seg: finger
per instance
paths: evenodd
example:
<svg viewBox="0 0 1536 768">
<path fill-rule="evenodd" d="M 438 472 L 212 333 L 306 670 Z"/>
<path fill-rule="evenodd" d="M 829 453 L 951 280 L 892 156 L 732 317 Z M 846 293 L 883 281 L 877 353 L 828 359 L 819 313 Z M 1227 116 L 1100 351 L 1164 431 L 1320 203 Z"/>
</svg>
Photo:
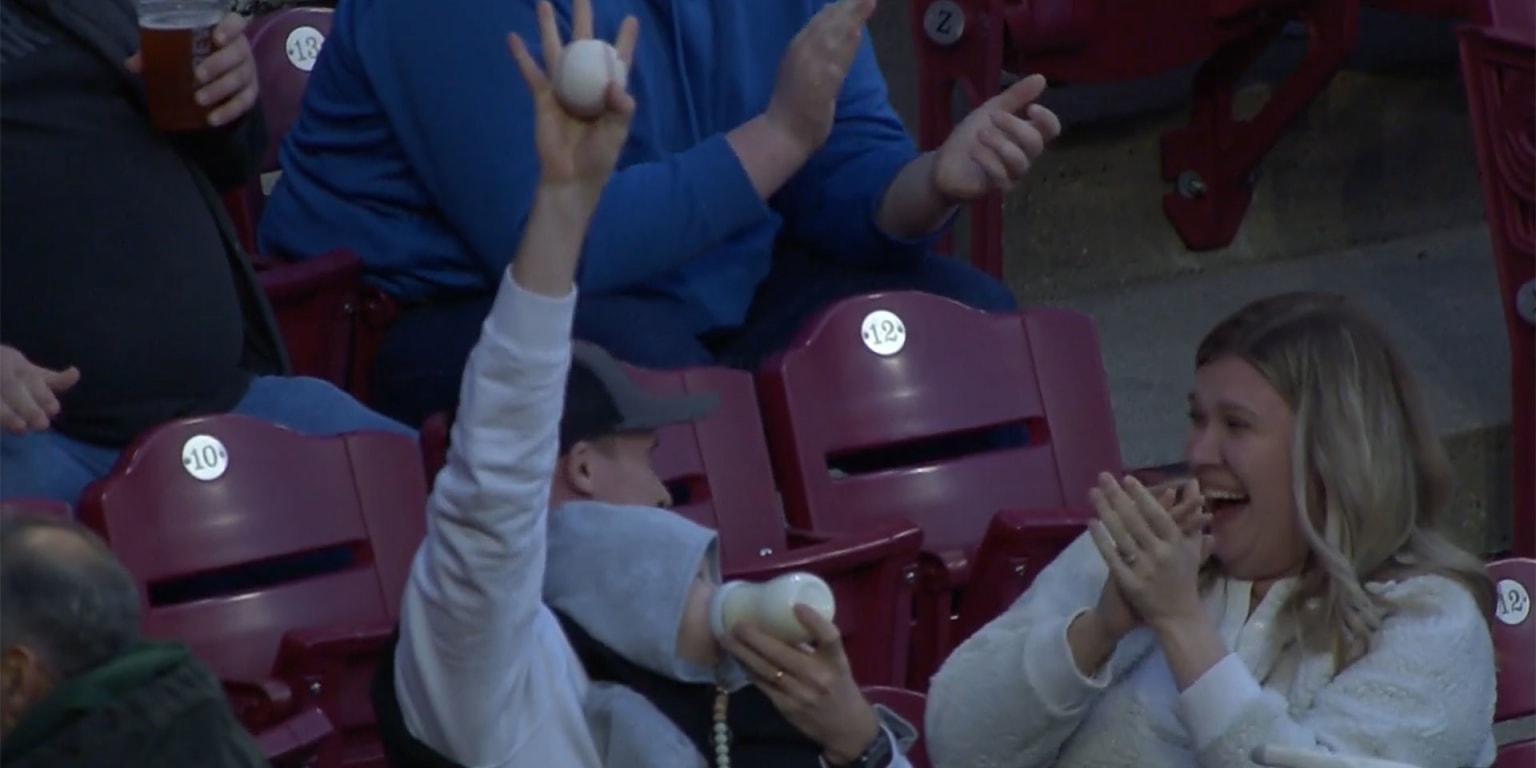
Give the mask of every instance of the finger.
<svg viewBox="0 0 1536 768">
<path fill-rule="evenodd" d="M 1007 174 L 1006 185 L 1011 187 L 1013 183 L 1027 175 L 1031 165 L 1029 156 L 1015 141 L 999 132 L 985 131 L 978 137 L 1000 160 Z"/>
<path fill-rule="evenodd" d="M 1123 555 L 1136 553 L 1140 549 L 1133 537 L 1126 529 L 1119 516 L 1101 488 L 1093 488 L 1089 494 L 1089 500 L 1095 511 L 1100 525 L 1105 528 L 1117 550 Z"/>
<path fill-rule="evenodd" d="M 6 406 L 22 431 L 47 429 L 49 423 L 48 416 L 36 401 L 33 394 L 26 385 L 14 382 L 8 388 L 3 397 Z"/>
<path fill-rule="evenodd" d="M 802 604 L 796 604 L 793 609 L 795 616 L 811 637 L 811 643 L 820 655 L 839 658 L 843 653 L 842 636 L 836 625 L 810 606 Z"/>
<path fill-rule="evenodd" d="M 633 16 L 626 16 L 620 25 L 615 43 L 616 52 L 627 68 L 632 65 L 638 33 L 638 20 Z"/>
<path fill-rule="evenodd" d="M 1045 141 L 1034 125 L 1011 113 L 995 110 L 991 115 L 991 122 L 1010 142 L 1018 146 L 1031 161 L 1044 153 Z"/>
<path fill-rule="evenodd" d="M 0 427 L 9 432 L 20 435 L 29 431 L 26 419 L 6 404 L 0 403 Z"/>
<path fill-rule="evenodd" d="M 733 632 L 735 637 L 778 670 L 784 670 L 786 677 L 793 677 L 805 681 L 813 678 L 817 659 L 797 648 L 769 635 L 754 624 L 748 622 L 740 625 Z"/>
<path fill-rule="evenodd" d="M 32 401 L 41 411 L 50 416 L 58 413 L 59 407 L 59 402 L 45 375 L 25 379 L 25 388 Z"/>
<path fill-rule="evenodd" d="M 1151 528 L 1147 519 L 1147 513 L 1140 509 L 1137 501 L 1130 496 L 1121 482 L 1106 474 L 1109 483 L 1101 486 L 1107 501 L 1114 510 L 1117 518 L 1139 548 L 1143 550 L 1149 550 L 1156 546 L 1161 537 L 1157 536 Z"/>
<path fill-rule="evenodd" d="M 1135 502 L 1139 515 L 1151 534 L 1164 541 L 1177 541 L 1182 536 L 1182 532 L 1169 513 L 1152 495 L 1140 481 L 1133 477 L 1127 476 L 1123 482 L 1124 491 Z"/>
<path fill-rule="evenodd" d="M 571 41 L 593 38 L 593 14 L 590 0 L 573 0 Z"/>
<path fill-rule="evenodd" d="M 972 148 L 970 155 L 971 160 L 979 166 L 987 177 L 991 186 L 997 189 L 1006 189 L 1009 185 L 1008 173 L 1001 160 L 983 141 Z"/>
<path fill-rule="evenodd" d="M 524 41 L 516 32 L 509 33 L 508 42 L 509 48 L 523 76 L 531 91 L 537 94 L 549 88 L 549 82 L 545 73 L 534 60 Z"/>
<path fill-rule="evenodd" d="M 249 46 L 237 43 L 216 49 L 199 63 L 195 69 L 195 75 L 199 83 L 212 83 L 240 69 L 243 64 L 249 62 L 251 56 Z M 231 88 L 224 96 L 234 92 Z"/>
<path fill-rule="evenodd" d="M 1125 562 L 1121 551 L 1111 532 L 1098 520 L 1088 522 L 1088 528 L 1092 541 L 1098 550 L 1108 569 L 1112 578 L 1119 584 L 1123 586 L 1129 581 L 1134 581 L 1136 575 Z"/>
<path fill-rule="evenodd" d="M 861 30 L 873 9 L 873 3 L 869 0 L 839 0 L 839 2 L 827 6 L 812 19 L 810 26 L 814 26 L 821 39 L 824 51 L 835 61 L 850 60 L 856 52 Z"/>
<path fill-rule="evenodd" d="M 80 380 L 80 373 L 78 368 L 72 366 L 61 371 L 44 370 L 43 378 L 49 389 L 55 393 L 61 393 L 70 389 Z"/>
<path fill-rule="evenodd" d="M 723 641 L 726 648 L 748 671 L 762 688 L 771 693 L 777 692 L 790 699 L 805 701 L 815 698 L 804 687 L 797 676 L 762 653 L 753 643 L 763 637 L 761 631 L 744 623 L 735 629 Z"/>
<path fill-rule="evenodd" d="M 249 60 L 233 57 L 217 58 L 234 51 L 234 47 L 225 49 L 209 57 L 198 69 L 197 75 L 200 83 L 205 84 L 195 93 L 195 98 L 199 104 L 206 106 L 219 104 L 237 95 L 241 91 L 248 88 L 255 82 L 256 76 L 253 65 Z"/>
<path fill-rule="evenodd" d="M 1186 483 L 1178 502 L 1170 506 L 1166 505 L 1170 516 L 1186 535 L 1202 529 L 1209 523 L 1210 515 L 1206 512 L 1204 496 L 1199 493 L 1197 481 L 1191 480 Z"/>
<path fill-rule="evenodd" d="M 213 39 L 215 46 L 222 47 L 228 45 L 242 35 L 249 22 L 248 17 L 235 13 L 229 13 L 216 25 L 213 31 Z"/>
<path fill-rule="evenodd" d="M 610 82 L 605 93 L 606 107 L 609 118 L 616 119 L 622 122 L 627 130 L 627 124 L 637 106 L 633 96 L 616 82 Z"/>
<path fill-rule="evenodd" d="M 861 26 L 869 21 L 876 9 L 877 4 L 876 0 L 847 0 L 846 14 L 856 26 Z"/>
<path fill-rule="evenodd" d="M 134 74 L 142 74 L 142 54 L 137 52 L 124 61 L 124 67 Z"/>
<path fill-rule="evenodd" d="M 540 30 L 540 38 L 545 67 L 544 71 L 551 74 L 555 71 L 563 46 L 555 17 L 554 9 L 549 0 L 540 0 L 537 6 L 537 14 Z"/>
<path fill-rule="evenodd" d="M 1011 113 L 1016 113 L 1022 110 L 1041 96 L 1045 90 L 1047 84 L 1043 75 L 1033 74 L 1020 80 L 990 100 L 991 104 L 998 108 Z"/>
<path fill-rule="evenodd" d="M 1042 136 L 1046 142 L 1052 141 L 1061 135 L 1062 128 L 1059 118 L 1053 111 L 1039 104 L 1030 104 L 1025 113 L 1030 122 Z"/>
<path fill-rule="evenodd" d="M 255 106 L 258 100 L 258 94 L 253 77 L 244 88 L 239 91 L 231 98 L 213 110 L 209 116 L 209 124 L 215 127 L 222 126 L 235 121 L 248 112 Z"/>
</svg>

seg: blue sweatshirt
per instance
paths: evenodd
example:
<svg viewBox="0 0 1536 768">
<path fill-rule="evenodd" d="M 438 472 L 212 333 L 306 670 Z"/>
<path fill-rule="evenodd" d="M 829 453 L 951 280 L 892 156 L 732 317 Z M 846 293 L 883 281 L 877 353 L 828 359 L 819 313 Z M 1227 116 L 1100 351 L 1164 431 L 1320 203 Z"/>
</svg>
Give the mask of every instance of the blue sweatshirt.
<svg viewBox="0 0 1536 768">
<path fill-rule="evenodd" d="M 533 0 L 343 0 L 305 95 L 303 110 L 281 148 L 282 173 L 259 228 L 262 251 L 304 259 L 344 246 L 362 256 L 372 280 L 399 298 L 420 299 L 494 291 L 526 223 L 537 178 L 531 99 L 506 45 L 507 32 L 517 30 L 542 61 Z M 641 34 L 629 82 L 639 106 L 624 154 L 598 208 L 584 249 L 580 286 L 589 295 L 632 289 L 661 291 L 681 298 L 696 331 L 739 324 L 768 266 L 781 228 L 825 257 L 850 264 L 914 259 L 930 241 L 894 241 L 879 231 L 874 218 L 883 193 L 898 171 L 918 153 L 892 108 L 867 35 L 840 95 L 832 137 L 770 201 L 760 199 L 724 134 L 766 109 L 786 45 L 825 0 L 594 0 L 599 37 L 611 40 L 626 13 L 639 18 Z M 570 0 L 554 0 L 562 29 L 569 32 Z"/>
</svg>

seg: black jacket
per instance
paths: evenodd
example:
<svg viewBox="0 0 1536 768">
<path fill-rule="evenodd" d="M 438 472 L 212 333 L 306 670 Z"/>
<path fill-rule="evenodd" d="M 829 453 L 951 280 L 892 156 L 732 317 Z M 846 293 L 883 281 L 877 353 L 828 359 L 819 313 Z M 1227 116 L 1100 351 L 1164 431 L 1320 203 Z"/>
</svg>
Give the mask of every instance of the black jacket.
<svg viewBox="0 0 1536 768">
<path fill-rule="evenodd" d="M 592 680 L 623 684 L 643 695 L 692 740 L 702 755 L 713 756 L 711 741 L 715 686 L 676 682 L 634 664 L 592 638 L 579 625 L 557 613 L 567 637 Z M 731 695 L 727 718 L 733 736 L 732 765 L 744 768 L 820 768 L 820 747 L 794 729 L 759 689 L 749 686 Z M 393 659 L 398 632 L 383 662 L 378 667 L 372 682 L 371 696 L 379 733 L 390 768 L 463 768 L 410 735 L 405 725 L 394 685 Z"/>
<path fill-rule="evenodd" d="M 288 373 L 286 356 L 271 310 L 222 204 L 220 190 L 249 178 L 256 171 L 266 139 L 259 108 L 228 127 L 168 137 L 151 129 L 141 81 L 122 64 L 140 45 L 133 0 L 3 0 L 6 32 L 0 51 L 4 61 L 2 197 L 0 339 L 45 367 L 80 366 L 82 380 L 66 394 L 56 428 L 71 437 L 107 445 L 122 445 L 145 429 L 173 418 L 228 410 L 240 401 L 253 375 Z"/>
</svg>

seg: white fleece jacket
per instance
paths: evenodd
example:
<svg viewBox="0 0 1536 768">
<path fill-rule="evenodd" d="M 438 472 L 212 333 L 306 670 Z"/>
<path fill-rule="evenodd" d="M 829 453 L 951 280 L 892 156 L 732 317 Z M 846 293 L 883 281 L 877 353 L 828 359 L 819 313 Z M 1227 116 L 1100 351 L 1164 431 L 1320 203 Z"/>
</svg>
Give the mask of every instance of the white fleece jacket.
<svg viewBox="0 0 1536 768">
<path fill-rule="evenodd" d="M 1204 597 L 1207 608 L 1232 652 L 1181 694 L 1149 629 L 1130 633 L 1094 678 L 1082 677 L 1071 656 L 1065 633 L 1073 617 L 1095 605 L 1108 570 L 1086 535 L 1063 552 L 1011 608 L 958 647 L 931 682 L 926 716 L 928 749 L 937 768 L 1244 768 L 1257 745 L 1276 744 L 1397 760 L 1425 768 L 1490 766 L 1495 750 L 1492 725 L 1495 690 L 1494 652 L 1490 632 L 1472 596 L 1459 583 L 1433 575 L 1367 585 L 1371 590 L 1405 606 L 1384 621 L 1368 654 L 1336 675 L 1330 655 L 1300 650 L 1277 615 L 1294 585 L 1279 582 L 1250 615 L 1251 583 L 1221 580 Z"/>
</svg>

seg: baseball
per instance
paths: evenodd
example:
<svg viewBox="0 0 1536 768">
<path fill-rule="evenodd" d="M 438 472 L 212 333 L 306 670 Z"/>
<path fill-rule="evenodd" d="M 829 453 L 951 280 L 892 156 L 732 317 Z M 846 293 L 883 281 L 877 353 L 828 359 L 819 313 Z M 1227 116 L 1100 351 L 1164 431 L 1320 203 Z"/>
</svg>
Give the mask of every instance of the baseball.
<svg viewBox="0 0 1536 768">
<path fill-rule="evenodd" d="M 555 95 L 571 114 L 584 118 L 598 117 L 604 110 L 606 89 L 610 82 L 616 82 L 621 89 L 627 86 L 627 69 L 614 47 L 605 41 L 593 39 L 583 39 L 571 43 L 563 49 L 556 63 L 554 78 Z"/>
</svg>

